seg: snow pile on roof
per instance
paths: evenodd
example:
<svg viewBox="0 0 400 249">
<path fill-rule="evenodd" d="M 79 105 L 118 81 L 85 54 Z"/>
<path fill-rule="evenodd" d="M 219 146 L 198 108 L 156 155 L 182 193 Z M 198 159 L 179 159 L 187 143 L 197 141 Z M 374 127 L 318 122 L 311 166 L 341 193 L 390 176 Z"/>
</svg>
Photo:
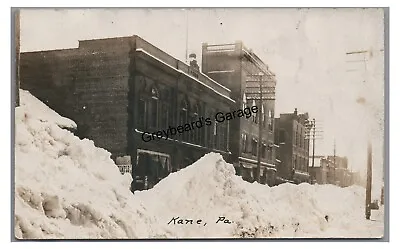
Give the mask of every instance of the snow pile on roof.
<svg viewBox="0 0 400 249">
<path fill-rule="evenodd" d="M 81 140 L 68 131 L 59 127 L 74 127 L 76 123 L 61 117 L 26 91 L 21 91 L 21 107 L 16 108 L 15 149 L 15 233 L 17 238 L 134 238 L 138 237 L 146 238 L 157 234 L 157 230 L 153 229 L 151 224 L 158 224 L 141 204 L 135 201 L 129 189 L 130 181 L 128 176 L 122 176 L 110 157 L 107 151 L 95 147 L 91 140 Z"/>
<path fill-rule="evenodd" d="M 136 198 L 158 214 L 159 222 L 165 226 L 166 237 L 182 238 L 261 237 L 375 237 L 380 237 L 384 231 L 379 227 L 370 230 L 372 224 L 365 221 L 364 214 L 364 190 L 360 187 L 351 187 L 343 189 L 336 186 L 328 185 L 323 186 L 304 184 L 297 185 L 289 184 L 283 184 L 272 188 L 256 183 L 252 184 L 244 181 L 239 177 L 235 175 L 234 168 L 231 164 L 227 164 L 219 154 L 211 153 L 206 155 L 190 166 L 170 175 L 161 181 L 151 190 L 135 192 Z"/>
</svg>

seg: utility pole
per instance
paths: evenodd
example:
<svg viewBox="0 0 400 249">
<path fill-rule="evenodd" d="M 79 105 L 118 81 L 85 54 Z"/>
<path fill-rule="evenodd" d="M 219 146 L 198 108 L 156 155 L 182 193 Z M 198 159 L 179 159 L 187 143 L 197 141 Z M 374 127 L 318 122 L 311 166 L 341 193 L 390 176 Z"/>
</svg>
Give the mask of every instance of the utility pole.
<svg viewBox="0 0 400 249">
<path fill-rule="evenodd" d="M 371 142 L 368 142 L 367 161 L 367 182 L 366 191 L 365 210 L 365 215 L 367 220 L 369 220 L 371 215 L 371 206 L 370 208 L 371 202 L 372 182 L 372 147 Z"/>
<path fill-rule="evenodd" d="M 372 180 L 372 147 L 371 142 L 372 141 L 368 140 L 367 159 L 367 177 L 366 190 L 365 209 L 365 213 L 366 219 L 370 219 L 371 211 L 370 205 L 371 205 Z M 367 81 L 367 61 L 366 54 L 370 54 L 371 56 L 372 50 L 361 50 L 359 51 L 348 52 L 345 54 L 349 56 L 354 55 L 363 55 L 363 60 L 359 60 L 347 61 L 350 62 L 363 62 L 364 69 L 363 71 L 363 75 L 364 79 L 363 82 L 366 83 Z M 348 72 L 354 71 L 358 71 L 356 70 L 348 70 Z M 383 52 L 383 49 L 381 49 L 380 52 Z"/>
<path fill-rule="evenodd" d="M 334 137 L 334 159 L 333 157 L 334 163 L 334 178 L 335 186 L 337 181 L 336 176 L 336 167 L 337 169 L 336 162 L 336 141 Z"/>
<path fill-rule="evenodd" d="M 312 168 L 314 168 L 315 152 L 315 126 L 316 126 L 315 122 L 315 118 L 313 118 L 312 129 L 313 127 L 313 144 L 312 159 Z"/>
<path fill-rule="evenodd" d="M 311 183 L 314 179 L 315 180 L 313 175 L 310 170 L 311 167 L 311 169 L 315 167 L 315 150 L 316 140 L 319 139 L 323 139 L 322 137 L 322 133 L 323 131 L 319 122 L 319 126 L 321 127 L 317 127 L 317 124 L 315 118 L 314 118 L 307 124 L 308 131 L 306 135 L 306 139 L 308 139 L 308 141 L 312 140 L 312 144 L 311 161 L 311 165 L 308 169 L 308 172 L 311 178 Z M 309 157 L 310 159 L 310 155 L 308 155 Z"/>
<path fill-rule="evenodd" d="M 258 111 L 258 126 L 259 132 L 258 136 L 259 140 L 257 144 L 257 170 L 256 179 L 258 183 L 260 183 L 261 171 L 261 155 L 262 135 L 262 115 L 264 115 L 262 112 L 262 100 L 263 100 L 262 96 L 262 92 L 263 78 L 262 73 L 260 73 L 259 78 L 260 81 L 259 86 L 259 92 Z"/>
<path fill-rule="evenodd" d="M 275 86 L 276 84 L 275 75 L 267 72 L 262 71 L 258 74 L 248 74 L 246 77 L 246 88 L 245 92 L 248 100 L 253 100 L 258 101 L 258 120 L 258 132 L 257 155 L 257 171 L 255 175 L 255 179 L 260 182 L 261 175 L 261 171 L 262 139 L 262 131 L 263 127 L 262 118 L 263 113 L 262 112 L 263 109 L 262 104 L 264 100 L 269 101 L 269 100 L 274 101 L 275 99 Z"/>
</svg>

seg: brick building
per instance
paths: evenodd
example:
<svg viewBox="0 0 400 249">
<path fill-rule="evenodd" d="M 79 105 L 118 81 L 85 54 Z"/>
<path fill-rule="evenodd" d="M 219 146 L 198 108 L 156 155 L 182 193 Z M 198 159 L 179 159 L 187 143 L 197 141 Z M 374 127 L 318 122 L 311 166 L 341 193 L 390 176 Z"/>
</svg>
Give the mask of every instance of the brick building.
<svg viewBox="0 0 400 249">
<path fill-rule="evenodd" d="M 230 96 L 231 90 L 200 72 L 195 59 L 188 65 L 178 60 L 137 36 L 79 41 L 79 48 L 21 53 L 21 88 L 27 90 L 60 114 L 75 121 L 79 127 L 76 133 L 79 137 L 92 139 L 96 146 L 104 148 L 112 153 L 112 157 L 121 167 L 121 171 L 130 172 L 146 189 L 171 172 L 189 165 L 207 152 L 214 151 L 221 153 L 227 160 L 229 156 L 229 122 L 217 123 L 212 119 L 211 125 L 204 125 L 198 129 L 192 124 L 202 118 L 213 117 L 217 111 L 228 112 L 236 103 Z M 161 131 L 192 123 L 191 129 L 173 136 L 166 137 Z M 153 132 L 158 136 L 149 136 Z"/>
<path fill-rule="evenodd" d="M 297 107 L 294 112 L 281 114 L 279 118 L 275 118 L 276 127 L 275 130 L 275 140 L 279 142 L 279 147 L 277 157 L 280 162 L 277 169 L 278 176 L 284 181 L 293 181 L 296 183 L 307 182 L 311 179 L 308 171 L 309 155 L 309 141 L 308 137 L 309 130 L 308 126 L 309 118 L 307 113 L 301 114 L 297 113 Z"/>
<path fill-rule="evenodd" d="M 257 173 L 257 156 L 259 143 L 261 143 L 261 183 L 266 183 L 273 186 L 276 175 L 276 162 L 274 136 L 275 89 L 276 83 L 275 75 L 271 72 L 266 64 L 255 54 L 244 46 L 242 42 L 238 42 L 231 44 L 221 44 L 217 45 L 203 44 L 202 49 L 202 69 L 205 74 L 212 78 L 231 90 L 231 98 L 236 101 L 233 105 L 234 110 L 242 109 L 246 107 L 255 106 L 261 106 L 261 110 L 250 119 L 243 118 L 230 121 L 230 142 L 229 146 L 231 154 L 229 161 L 235 166 L 237 174 L 241 174 L 245 180 L 254 181 Z M 259 88 L 260 80 L 264 86 L 262 100 L 260 105 Z M 261 115 L 262 139 L 259 139 L 259 119 L 258 115 Z"/>
</svg>

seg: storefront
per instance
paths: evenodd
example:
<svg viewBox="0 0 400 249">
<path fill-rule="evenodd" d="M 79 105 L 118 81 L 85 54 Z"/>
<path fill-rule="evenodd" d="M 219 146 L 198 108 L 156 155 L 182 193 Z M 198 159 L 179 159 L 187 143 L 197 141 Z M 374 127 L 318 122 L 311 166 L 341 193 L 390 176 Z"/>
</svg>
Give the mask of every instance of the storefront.
<svg viewBox="0 0 400 249">
<path fill-rule="evenodd" d="M 136 166 L 133 168 L 134 190 L 140 190 L 152 188 L 156 184 L 162 179 L 169 175 L 172 171 L 170 157 L 170 155 L 153 151 L 138 149 L 136 159 Z"/>
</svg>

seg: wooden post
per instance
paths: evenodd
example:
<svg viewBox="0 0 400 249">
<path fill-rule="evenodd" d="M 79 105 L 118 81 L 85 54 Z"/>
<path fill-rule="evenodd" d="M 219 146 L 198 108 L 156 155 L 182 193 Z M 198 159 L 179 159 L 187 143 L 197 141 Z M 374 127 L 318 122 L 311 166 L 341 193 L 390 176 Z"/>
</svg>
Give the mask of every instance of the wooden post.
<svg viewBox="0 0 400 249">
<path fill-rule="evenodd" d="M 371 207 L 370 209 L 371 202 L 372 182 L 372 149 L 371 142 L 368 143 L 367 168 L 367 177 L 366 194 L 365 211 L 366 219 L 368 219 L 369 221 L 371 214 Z"/>
</svg>

